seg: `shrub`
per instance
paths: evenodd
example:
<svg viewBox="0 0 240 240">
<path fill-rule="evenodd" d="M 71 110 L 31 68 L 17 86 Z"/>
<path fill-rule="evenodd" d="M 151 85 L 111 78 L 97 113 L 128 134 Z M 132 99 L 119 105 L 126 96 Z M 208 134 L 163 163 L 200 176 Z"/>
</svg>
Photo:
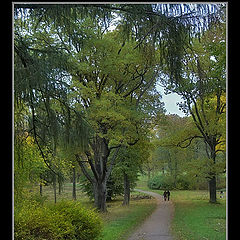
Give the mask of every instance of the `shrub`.
<svg viewBox="0 0 240 240">
<path fill-rule="evenodd" d="M 14 239 L 19 240 L 17 239 L 31 240 L 50 239 L 54 240 L 63 239 L 72 239 L 74 236 L 74 229 L 70 222 L 66 221 L 62 215 L 52 212 L 47 208 L 39 205 L 35 202 L 30 203 L 32 204 L 26 203 L 22 208 L 15 216 L 14 221 Z"/>
<path fill-rule="evenodd" d="M 161 175 L 157 175 L 155 176 L 148 181 L 148 187 L 151 189 L 167 189 L 172 190 L 174 185 L 174 182 L 172 177 L 171 176 Z"/>
<path fill-rule="evenodd" d="M 148 181 L 148 187 L 151 189 L 166 189 L 173 190 L 171 189 L 188 190 L 190 187 L 190 183 L 188 179 L 184 176 L 178 176 L 175 182 L 173 177 L 168 175 L 156 175 Z"/>
<path fill-rule="evenodd" d="M 102 223 L 97 213 L 92 210 L 87 209 L 81 206 L 82 205 L 78 202 L 70 201 L 63 201 L 53 206 L 54 211 L 56 211 L 60 213 L 65 216 L 65 218 L 69 220 L 74 227 L 75 235 L 75 239 L 78 240 L 87 240 L 92 239 L 92 240 L 96 239 L 99 235 L 102 229 Z"/>
<path fill-rule="evenodd" d="M 36 202 L 27 203 L 19 210 L 15 212 L 14 225 L 14 239 L 17 240 L 41 240 L 45 239 L 58 240 L 85 240 L 90 239 L 94 240 L 98 237 L 101 231 L 102 227 L 100 219 L 96 213 L 92 210 L 84 209 L 79 203 L 71 201 L 63 201 L 54 205 L 45 206 L 41 206 Z"/>
<path fill-rule="evenodd" d="M 181 190 L 189 190 L 190 188 L 190 183 L 188 179 L 186 177 L 182 176 L 178 176 L 176 180 L 176 189 Z"/>
</svg>

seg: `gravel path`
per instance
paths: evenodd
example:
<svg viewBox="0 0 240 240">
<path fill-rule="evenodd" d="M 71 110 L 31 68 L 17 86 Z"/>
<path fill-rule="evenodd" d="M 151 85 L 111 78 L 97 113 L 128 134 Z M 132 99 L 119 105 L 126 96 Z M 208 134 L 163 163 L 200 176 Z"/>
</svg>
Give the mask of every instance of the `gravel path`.
<svg viewBox="0 0 240 240">
<path fill-rule="evenodd" d="M 157 207 L 150 217 L 148 217 L 145 221 L 132 235 L 128 240 L 173 240 L 173 239 L 170 233 L 170 225 L 172 217 L 173 217 L 174 209 L 173 203 L 170 201 L 164 201 L 162 196 L 156 193 L 145 191 L 135 189 L 138 191 L 151 195 L 157 199 Z"/>
</svg>

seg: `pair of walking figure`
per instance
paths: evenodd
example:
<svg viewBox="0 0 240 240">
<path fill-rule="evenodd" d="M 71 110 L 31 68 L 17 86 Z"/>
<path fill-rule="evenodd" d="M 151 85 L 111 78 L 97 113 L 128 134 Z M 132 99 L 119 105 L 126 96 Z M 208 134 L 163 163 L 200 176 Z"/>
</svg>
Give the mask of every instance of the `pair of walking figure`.
<svg viewBox="0 0 240 240">
<path fill-rule="evenodd" d="M 169 190 L 167 191 L 165 190 L 163 194 L 164 200 L 164 201 L 168 200 L 169 202 L 170 196 L 170 191 Z"/>
</svg>

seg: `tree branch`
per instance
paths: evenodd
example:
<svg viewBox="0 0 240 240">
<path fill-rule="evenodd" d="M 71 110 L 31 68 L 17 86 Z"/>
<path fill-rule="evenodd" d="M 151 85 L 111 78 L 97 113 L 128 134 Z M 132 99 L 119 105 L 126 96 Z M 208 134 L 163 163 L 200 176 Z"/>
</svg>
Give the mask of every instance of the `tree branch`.
<svg viewBox="0 0 240 240">
<path fill-rule="evenodd" d="M 177 144 L 176 146 L 182 148 L 186 148 L 191 145 L 192 141 L 196 138 L 203 138 L 203 136 L 201 136 L 195 135 L 197 136 L 193 136 L 189 137 L 178 143 Z M 186 143 L 184 142 L 189 141 L 186 145 L 182 146 L 181 144 Z"/>
<path fill-rule="evenodd" d="M 140 105 L 139 104 L 139 102 L 141 98 L 144 94 L 149 88 L 152 84 L 155 79 L 155 78 L 157 74 L 156 72 L 148 83 L 145 89 L 143 89 L 141 93 L 139 95 L 136 102 L 136 106 Z"/>
<path fill-rule="evenodd" d="M 138 71 L 136 70 L 138 74 L 139 75 L 135 77 L 134 76 L 132 80 L 134 80 L 139 77 L 141 77 L 141 79 L 139 83 L 136 85 L 138 86 L 136 86 L 123 96 L 125 98 L 131 94 L 133 92 L 139 88 L 142 84 L 144 80 L 144 75 L 146 74 L 147 70 L 145 69 L 143 73 L 138 73 Z"/>
<path fill-rule="evenodd" d="M 111 162 L 110 160 L 110 165 L 107 171 L 106 178 L 107 179 L 108 179 L 112 171 L 112 169 L 114 165 L 115 160 L 119 151 L 121 147 L 121 145 L 118 147 L 117 147 L 115 151 L 113 156 L 112 157 Z"/>
<path fill-rule="evenodd" d="M 81 168 L 82 171 L 88 180 L 89 180 L 93 185 L 94 181 L 87 171 L 86 168 L 85 164 L 83 163 L 87 161 L 81 161 L 79 155 L 77 154 L 75 154 L 76 160 Z"/>
<path fill-rule="evenodd" d="M 99 176 L 96 170 L 94 164 L 93 166 L 93 161 L 92 161 L 90 152 L 86 151 L 85 152 L 86 157 L 87 155 L 88 162 L 90 165 L 93 173 L 96 180 L 99 180 Z"/>
</svg>

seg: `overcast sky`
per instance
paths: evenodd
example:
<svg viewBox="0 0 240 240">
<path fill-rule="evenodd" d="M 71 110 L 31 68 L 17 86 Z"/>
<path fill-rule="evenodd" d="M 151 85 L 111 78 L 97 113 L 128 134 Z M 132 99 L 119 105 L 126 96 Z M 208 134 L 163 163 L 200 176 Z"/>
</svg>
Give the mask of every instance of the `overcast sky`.
<svg viewBox="0 0 240 240">
<path fill-rule="evenodd" d="M 166 114 L 176 114 L 180 116 L 180 117 L 184 117 L 186 115 L 181 111 L 179 109 L 179 105 L 178 107 L 177 102 L 181 102 L 181 97 L 175 93 L 173 93 L 166 95 L 164 93 L 164 88 L 158 85 L 157 88 L 160 92 L 162 95 L 162 100 L 165 104 L 165 109 L 167 110 Z"/>
</svg>

